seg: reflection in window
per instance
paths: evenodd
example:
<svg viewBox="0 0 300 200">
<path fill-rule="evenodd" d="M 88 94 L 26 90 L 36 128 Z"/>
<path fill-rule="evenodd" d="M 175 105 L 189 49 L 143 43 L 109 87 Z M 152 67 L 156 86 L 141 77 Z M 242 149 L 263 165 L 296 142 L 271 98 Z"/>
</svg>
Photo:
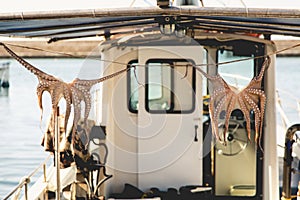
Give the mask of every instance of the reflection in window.
<svg viewBox="0 0 300 200">
<path fill-rule="evenodd" d="M 167 63 L 158 64 L 156 63 L 149 63 L 148 66 L 148 76 L 150 81 L 151 79 L 151 82 L 149 82 L 149 100 L 153 100 L 165 98 L 163 96 L 163 85 L 168 85 L 169 87 L 171 83 L 170 79 L 163 78 L 166 74 L 168 77 L 171 72 L 170 71 L 170 65 Z M 167 95 L 165 96 L 171 96 L 169 95 L 171 94 Z M 165 83 L 162 82 L 165 80 Z"/>
<path fill-rule="evenodd" d="M 138 67 L 134 68 L 136 69 L 132 68 L 131 68 L 127 74 L 128 86 L 128 108 L 130 112 L 136 113 L 138 110 L 138 81 L 137 83 L 136 77 L 138 73 Z M 137 61 L 135 60 L 136 61 L 132 61 L 127 65 L 130 66 L 137 66 Z"/>
<path fill-rule="evenodd" d="M 163 111 L 161 110 L 168 111 L 169 111 L 173 109 L 171 103 L 172 105 L 173 99 L 172 89 L 173 79 L 173 74 L 170 63 L 148 63 L 147 66 L 147 92 L 146 90 L 147 98 L 146 97 L 148 105 L 147 103 L 148 110 Z"/>
<path fill-rule="evenodd" d="M 254 59 L 249 59 L 251 60 L 247 60 L 239 62 L 234 62 L 232 63 L 219 66 L 218 71 L 219 73 L 225 81 L 229 84 L 238 88 L 242 88 L 248 85 L 248 84 L 254 75 Z M 219 63 L 236 60 L 247 58 L 249 58 L 250 57 L 240 56 L 234 56 L 232 51 L 228 51 L 224 50 L 222 51 L 218 51 L 218 61 Z"/>
</svg>

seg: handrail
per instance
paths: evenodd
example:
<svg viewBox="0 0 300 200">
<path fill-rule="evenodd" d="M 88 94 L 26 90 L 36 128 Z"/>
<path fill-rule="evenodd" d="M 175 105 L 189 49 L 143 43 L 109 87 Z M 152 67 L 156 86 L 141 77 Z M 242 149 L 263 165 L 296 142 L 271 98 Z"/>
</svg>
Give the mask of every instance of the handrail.
<svg viewBox="0 0 300 200">
<path fill-rule="evenodd" d="M 39 170 L 39 169 L 43 167 L 43 170 L 46 163 L 47 163 L 51 156 L 50 154 L 42 163 L 27 176 L 24 177 L 20 182 L 10 193 L 5 196 L 3 200 L 7 200 L 15 193 L 25 185 L 26 188 L 28 186 L 26 185 L 30 182 L 30 178 L 36 174 Z M 25 198 L 27 195 L 27 191 L 25 191 Z"/>
<path fill-rule="evenodd" d="M 284 157 L 283 176 L 282 195 L 282 200 L 289 200 L 292 198 L 291 195 L 291 184 L 292 160 L 293 160 L 292 153 L 292 146 L 294 142 L 293 135 L 298 131 L 300 131 L 300 124 L 294 124 L 287 130 L 285 138 L 285 150 Z"/>
<path fill-rule="evenodd" d="M 31 181 L 27 182 L 29 179 L 27 176 L 26 178 L 22 179 L 24 180 L 20 182 L 10 193 L 5 196 L 3 200 L 6 200 L 11 197 L 14 193 L 18 191 L 18 189 L 22 188 L 25 184 L 29 183 Z"/>
</svg>

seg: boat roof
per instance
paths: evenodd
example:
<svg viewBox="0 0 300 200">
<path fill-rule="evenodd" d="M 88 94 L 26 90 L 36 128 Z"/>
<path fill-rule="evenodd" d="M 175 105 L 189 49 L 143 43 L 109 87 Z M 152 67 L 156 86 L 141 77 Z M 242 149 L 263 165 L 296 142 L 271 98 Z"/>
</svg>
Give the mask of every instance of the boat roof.
<svg viewBox="0 0 300 200">
<path fill-rule="evenodd" d="M 31 38 L 38 37 L 47 38 L 51 42 L 68 39 L 103 36 L 107 38 L 114 36 L 143 32 L 148 32 L 159 31 L 163 27 L 168 25 L 176 30 L 181 30 L 213 32 L 247 34 L 281 35 L 294 36 L 300 37 L 300 10 L 296 9 L 278 9 L 256 8 L 233 8 L 211 7 L 180 6 L 176 7 L 161 8 L 157 7 L 125 8 L 90 9 L 80 10 L 52 11 L 32 12 L 0 13 L 0 36 L 11 37 L 20 37 Z"/>
</svg>

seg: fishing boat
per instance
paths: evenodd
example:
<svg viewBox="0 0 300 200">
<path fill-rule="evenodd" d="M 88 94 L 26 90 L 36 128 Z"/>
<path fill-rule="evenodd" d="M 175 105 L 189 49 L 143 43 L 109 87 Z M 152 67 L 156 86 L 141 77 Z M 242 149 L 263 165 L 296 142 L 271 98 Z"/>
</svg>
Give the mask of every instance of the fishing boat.
<svg viewBox="0 0 300 200">
<path fill-rule="evenodd" d="M 292 161 L 292 148 L 295 141 L 295 133 L 300 130 L 300 124 L 293 124 L 280 134 L 285 135 L 285 151 L 283 163 L 283 185 L 279 184 L 279 164 L 277 155 L 275 66 L 277 53 L 300 46 L 300 43 L 279 51 L 271 39 L 272 35 L 299 36 L 300 10 L 236 8 L 218 8 L 204 7 L 197 1 L 175 1 L 173 5 L 168 1 L 158 0 L 156 7 L 137 8 L 85 10 L 58 12 L 32 12 L 17 14 L 0 14 L 0 34 L 4 36 L 25 37 L 47 37 L 49 44 L 63 40 L 91 37 L 100 37 L 105 39 L 99 46 L 101 64 L 96 72 L 90 72 L 94 77 L 74 79 L 72 83 L 66 83 L 28 63 L 13 51 L 16 46 L 4 42 L 0 45 L 13 57 L 38 78 L 39 82 L 38 92 L 39 98 L 44 91 L 49 91 L 52 99 L 52 115 L 49 125 L 49 130 L 45 135 L 44 146 L 54 154 L 54 161 L 35 184 L 29 189 L 30 177 L 26 177 L 5 199 L 12 197 L 19 198 L 21 189 L 25 191 L 22 199 L 186 199 L 213 199 L 217 200 L 256 199 L 266 200 L 289 199 L 293 197 L 291 185 Z M 242 88 L 236 85 L 235 80 L 223 74 L 233 74 L 238 77 L 242 67 L 246 78 Z M 59 98 L 65 98 L 67 110 L 58 109 Z M 73 118 L 69 118 L 72 107 Z M 47 137 L 51 139 L 52 143 L 47 143 Z"/>
<path fill-rule="evenodd" d="M 0 86 L 3 88 L 8 88 L 9 86 L 9 67 L 10 63 L 8 62 L 4 62 L 6 63 L 1 63 L 0 66 Z"/>
<path fill-rule="evenodd" d="M 10 62 L 3 62 L 5 63 L 0 63 L 0 96 L 4 96 L 4 97 L 8 96 L 9 92 L 8 90 L 9 88 L 9 72 Z"/>
</svg>

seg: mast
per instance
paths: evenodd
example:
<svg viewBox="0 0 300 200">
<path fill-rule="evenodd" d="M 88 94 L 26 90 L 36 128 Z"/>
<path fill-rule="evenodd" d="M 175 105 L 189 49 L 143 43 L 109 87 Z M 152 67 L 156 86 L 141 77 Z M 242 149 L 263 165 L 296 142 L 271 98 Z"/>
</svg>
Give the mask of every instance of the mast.
<svg viewBox="0 0 300 200">
<path fill-rule="evenodd" d="M 56 200 L 60 200 L 60 193 L 61 189 L 60 184 L 60 147 L 59 149 L 60 143 L 60 133 L 58 124 L 59 124 L 58 118 L 59 114 L 59 107 L 55 108 L 53 108 L 53 115 L 54 119 L 53 121 L 55 137 L 55 158 L 56 176 L 56 187 L 57 185 L 56 192 Z"/>
</svg>

